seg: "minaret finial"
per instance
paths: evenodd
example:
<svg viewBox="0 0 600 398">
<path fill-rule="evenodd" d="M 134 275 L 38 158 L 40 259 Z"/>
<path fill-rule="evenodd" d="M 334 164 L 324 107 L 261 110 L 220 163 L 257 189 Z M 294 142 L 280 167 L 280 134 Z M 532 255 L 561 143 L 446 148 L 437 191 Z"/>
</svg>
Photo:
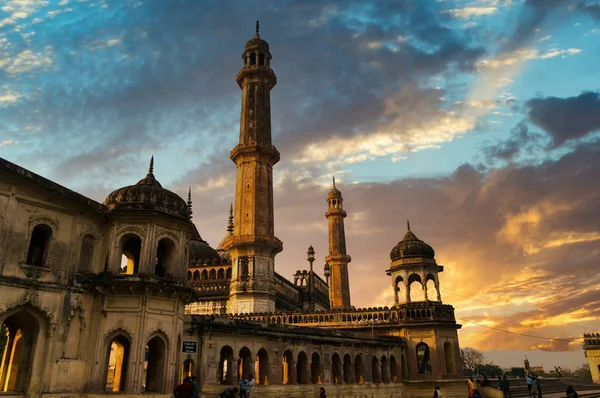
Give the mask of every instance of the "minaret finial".
<svg viewBox="0 0 600 398">
<path fill-rule="evenodd" d="M 232 235 L 234 227 L 233 220 L 233 207 L 231 202 L 230 204 L 230 208 L 227 227 L 227 232 Z"/>
<path fill-rule="evenodd" d="M 192 214 L 192 208 L 191 191 L 191 185 L 189 188 L 187 204 L 188 206 L 190 218 L 191 218 Z"/>
<path fill-rule="evenodd" d="M 154 159 L 153 155 L 152 155 L 149 166 L 149 173 L 153 173 L 154 163 Z"/>
<path fill-rule="evenodd" d="M 257 20 L 256 23 L 256 29 L 255 31 L 256 35 L 259 35 L 259 30 L 260 26 L 259 24 L 259 20 Z"/>
<path fill-rule="evenodd" d="M 335 181 L 335 176 L 333 176 L 333 188 L 336 188 Z"/>
<path fill-rule="evenodd" d="M 410 228 L 410 223 L 408 219 L 407 220 L 407 227 L 408 231 L 412 230 Z"/>
</svg>

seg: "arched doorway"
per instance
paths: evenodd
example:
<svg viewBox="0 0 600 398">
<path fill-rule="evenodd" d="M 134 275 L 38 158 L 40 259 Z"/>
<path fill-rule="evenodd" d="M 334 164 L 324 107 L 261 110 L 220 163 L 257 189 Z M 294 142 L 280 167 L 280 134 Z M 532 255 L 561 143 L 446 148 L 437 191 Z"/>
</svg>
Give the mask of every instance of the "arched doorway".
<svg viewBox="0 0 600 398">
<path fill-rule="evenodd" d="M 249 375 L 254 374 L 254 373 L 251 351 L 247 347 L 243 347 L 239 353 L 238 368 L 238 381 L 244 378 L 248 379 Z"/>
<path fill-rule="evenodd" d="M 321 366 L 320 355 L 316 352 L 315 351 L 312 355 L 311 366 L 311 380 L 312 384 L 318 384 L 322 382 L 320 370 Z"/>
<path fill-rule="evenodd" d="M 119 334 L 109 341 L 107 348 L 106 360 L 107 372 L 105 387 L 105 392 L 121 392 L 125 391 L 130 350 L 130 341 L 123 334 Z"/>
<path fill-rule="evenodd" d="M 233 349 L 227 345 L 223 346 L 220 352 L 220 357 L 218 369 L 218 379 L 220 384 L 225 384 L 229 385 L 234 384 L 233 374 L 233 370 L 234 356 Z"/>
<path fill-rule="evenodd" d="M 355 357 L 354 365 L 354 369 L 355 383 L 358 384 L 364 384 L 365 380 L 364 375 L 364 365 L 363 360 L 361 354 L 357 354 Z"/>
<path fill-rule="evenodd" d="M 352 384 L 354 381 L 353 369 L 351 356 L 349 354 L 345 354 L 344 359 L 343 369 L 344 375 L 344 383 L 347 384 Z"/>
<path fill-rule="evenodd" d="M 394 355 L 390 355 L 390 369 L 391 381 L 395 383 L 399 381 L 398 369 L 398 365 L 396 359 Z"/>
<path fill-rule="evenodd" d="M 261 347 L 257 354 L 257 363 L 255 367 L 257 372 L 255 377 L 257 384 L 264 385 L 268 382 L 269 378 L 269 358 L 267 350 Z"/>
<path fill-rule="evenodd" d="M 298 355 L 297 368 L 297 375 L 296 380 L 297 384 L 308 384 L 308 361 L 307 356 L 305 352 L 301 351 Z"/>
<path fill-rule="evenodd" d="M 375 383 L 379 383 L 381 382 L 381 378 L 379 365 L 379 361 L 377 357 L 373 355 L 371 363 L 372 367 L 371 366 L 372 378 L 372 382 Z"/>
<path fill-rule="evenodd" d="M 176 249 L 174 242 L 168 238 L 164 238 L 158 241 L 156 256 L 155 268 L 154 272 L 156 276 L 164 277 L 170 269 L 171 265 L 174 261 Z"/>
<path fill-rule="evenodd" d="M 149 340 L 146 347 L 144 366 L 143 391 L 148 392 L 163 392 L 163 381 L 165 372 L 166 356 L 166 345 L 163 339 L 158 336 L 156 336 Z"/>
<path fill-rule="evenodd" d="M 180 383 L 183 383 L 183 381 L 186 377 L 190 377 L 193 375 L 194 369 L 194 361 L 191 359 L 187 359 L 183 362 L 182 366 L 181 371 Z"/>
<path fill-rule="evenodd" d="M 283 384 L 293 384 L 293 353 L 289 350 L 285 350 L 282 357 L 282 366 Z"/>
<path fill-rule="evenodd" d="M 335 384 L 341 384 L 342 382 L 341 361 L 340 357 L 338 353 L 334 353 L 332 357 L 332 383 Z"/>
<path fill-rule="evenodd" d="M 33 360 L 38 341 L 40 329 L 40 324 L 34 315 L 25 310 L 21 310 L 7 317 L 0 328 L 0 333 L 5 333 L 6 339 L 0 366 L 0 391 L 7 392 L 26 392 L 28 388 L 31 375 L 33 368 Z"/>
<path fill-rule="evenodd" d="M 389 366 L 388 361 L 386 356 L 384 354 L 381 359 L 381 379 L 383 383 L 388 383 L 390 382 L 389 375 Z"/>
</svg>

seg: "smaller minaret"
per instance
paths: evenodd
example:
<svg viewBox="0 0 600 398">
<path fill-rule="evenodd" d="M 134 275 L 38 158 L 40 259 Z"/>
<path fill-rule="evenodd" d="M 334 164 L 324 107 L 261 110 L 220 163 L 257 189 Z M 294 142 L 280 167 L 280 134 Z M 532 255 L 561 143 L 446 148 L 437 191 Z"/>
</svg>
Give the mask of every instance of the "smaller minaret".
<svg viewBox="0 0 600 398">
<path fill-rule="evenodd" d="M 234 228 L 234 224 L 233 222 L 234 218 L 233 213 L 233 207 L 231 202 L 230 207 L 229 215 L 228 219 L 227 230 L 228 235 L 233 235 Z"/>
<path fill-rule="evenodd" d="M 189 187 L 188 198 L 187 203 L 189 211 L 189 215 L 190 221 L 192 218 L 192 213 L 193 215 L 192 208 L 191 190 L 191 186 Z"/>
<path fill-rule="evenodd" d="M 325 259 L 330 269 L 329 292 L 331 309 L 343 308 L 347 308 L 351 307 L 348 272 L 348 264 L 352 259 L 346 252 L 346 248 L 344 224 L 344 219 L 347 215 L 343 208 L 343 199 L 341 193 L 335 186 L 335 176 L 333 179 L 333 186 L 328 195 L 328 210 L 325 215 L 329 222 L 329 254 Z"/>
</svg>

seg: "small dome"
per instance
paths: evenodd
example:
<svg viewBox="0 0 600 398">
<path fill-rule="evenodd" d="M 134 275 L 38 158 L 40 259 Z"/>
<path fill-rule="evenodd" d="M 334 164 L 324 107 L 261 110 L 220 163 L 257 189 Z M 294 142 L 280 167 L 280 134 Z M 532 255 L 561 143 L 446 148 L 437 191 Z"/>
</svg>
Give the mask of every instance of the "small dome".
<svg viewBox="0 0 600 398">
<path fill-rule="evenodd" d="M 189 264 L 203 264 L 212 263 L 216 261 L 220 262 L 221 258 L 216 250 L 211 247 L 204 241 L 196 239 L 190 240 L 190 247 Z"/>
<path fill-rule="evenodd" d="M 231 256 L 228 251 L 223 248 L 225 242 L 231 235 L 232 234 L 228 232 L 223 238 L 216 248 L 216 251 L 220 257 L 222 261 L 222 262 L 229 263 L 231 262 Z"/>
<path fill-rule="evenodd" d="M 251 49 L 263 49 L 268 51 L 269 50 L 269 46 L 267 42 L 260 38 L 259 31 L 259 21 L 256 21 L 256 32 L 254 38 L 253 38 L 246 43 L 245 48 L 246 50 Z"/>
<path fill-rule="evenodd" d="M 434 249 L 429 245 L 416 237 L 408 225 L 408 230 L 404 237 L 392 250 L 390 254 L 391 261 L 395 261 L 401 259 L 408 258 L 421 257 L 433 259 L 435 254 Z"/>
<path fill-rule="evenodd" d="M 134 185 L 123 187 L 116 190 L 109 194 L 104 201 L 104 205 L 110 210 L 145 210 L 156 211 L 188 221 L 190 220 L 190 209 L 187 203 L 178 195 L 162 187 L 153 174 L 153 158 L 152 158 L 148 174 L 144 178 Z"/>
<path fill-rule="evenodd" d="M 336 188 L 335 181 L 335 177 L 333 177 L 333 184 L 332 188 L 329 192 L 328 195 L 328 199 L 341 198 L 342 196 L 340 191 Z"/>
</svg>

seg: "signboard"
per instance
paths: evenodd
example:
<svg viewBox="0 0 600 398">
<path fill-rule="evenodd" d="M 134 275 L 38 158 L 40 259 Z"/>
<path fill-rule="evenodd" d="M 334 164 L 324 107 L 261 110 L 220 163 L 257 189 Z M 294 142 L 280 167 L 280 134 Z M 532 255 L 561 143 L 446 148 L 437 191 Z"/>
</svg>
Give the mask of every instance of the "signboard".
<svg viewBox="0 0 600 398">
<path fill-rule="evenodd" d="M 183 341 L 182 348 L 182 352 L 185 353 L 197 353 L 197 342 L 193 341 Z"/>
</svg>

